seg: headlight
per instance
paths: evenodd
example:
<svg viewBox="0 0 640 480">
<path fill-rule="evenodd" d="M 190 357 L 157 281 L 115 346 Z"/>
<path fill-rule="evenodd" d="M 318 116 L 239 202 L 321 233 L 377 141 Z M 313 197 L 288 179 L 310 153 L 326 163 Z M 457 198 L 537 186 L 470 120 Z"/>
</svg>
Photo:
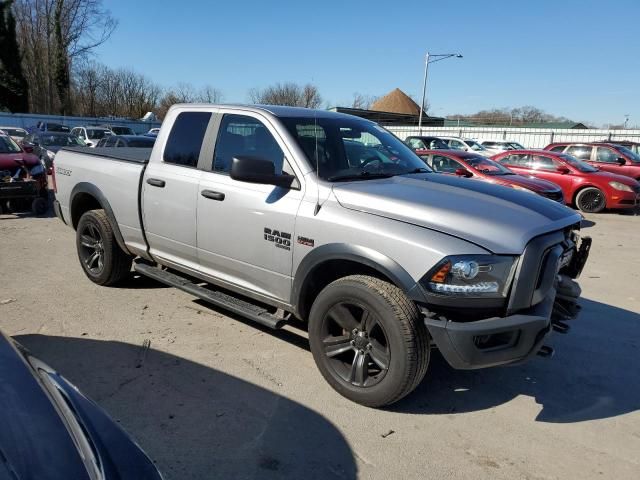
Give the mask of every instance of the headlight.
<svg viewBox="0 0 640 480">
<path fill-rule="evenodd" d="M 428 291 L 436 295 L 449 296 L 457 296 L 471 298 L 506 298 L 515 269 L 516 258 L 511 256 L 483 255 L 458 255 L 444 258 L 438 265 L 423 277 L 420 283 Z"/>
<path fill-rule="evenodd" d="M 49 159 L 53 160 L 55 156 L 55 153 L 52 151 L 47 150 L 47 152 L 46 152 Z"/>
<path fill-rule="evenodd" d="M 619 182 L 615 181 L 608 182 L 610 183 L 608 184 L 613 188 L 620 191 L 633 192 L 633 189 L 629 186 Z"/>
</svg>

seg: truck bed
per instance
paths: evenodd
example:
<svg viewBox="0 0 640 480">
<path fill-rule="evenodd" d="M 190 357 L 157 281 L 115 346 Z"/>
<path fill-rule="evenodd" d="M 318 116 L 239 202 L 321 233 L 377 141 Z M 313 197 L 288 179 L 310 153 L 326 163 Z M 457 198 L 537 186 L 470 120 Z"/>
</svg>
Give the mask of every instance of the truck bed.
<svg viewBox="0 0 640 480">
<path fill-rule="evenodd" d="M 121 148 L 107 147 L 97 148 L 75 147 L 65 147 L 60 150 L 72 151 L 76 153 L 80 153 L 84 155 L 102 157 L 107 159 L 131 162 L 143 164 L 148 164 L 151 154 L 153 148 Z"/>
<path fill-rule="evenodd" d="M 70 209 L 73 198 L 81 193 L 86 193 L 101 200 L 108 215 L 112 216 L 122 235 L 122 240 L 133 254 L 143 255 L 146 250 L 146 241 L 143 235 L 139 193 L 144 172 L 153 149 L 129 148 L 102 148 L 70 147 L 61 149 L 55 156 L 54 164 L 57 188 L 56 198 L 59 202 L 61 214 L 67 223 L 74 224 L 77 219 L 72 218 Z"/>
</svg>

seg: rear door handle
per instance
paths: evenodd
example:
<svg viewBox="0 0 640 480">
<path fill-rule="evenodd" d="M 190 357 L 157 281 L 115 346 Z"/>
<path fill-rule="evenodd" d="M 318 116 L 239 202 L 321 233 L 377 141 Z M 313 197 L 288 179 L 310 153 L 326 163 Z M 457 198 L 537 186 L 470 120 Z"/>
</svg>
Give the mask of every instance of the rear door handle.
<svg viewBox="0 0 640 480">
<path fill-rule="evenodd" d="M 157 187 L 164 188 L 166 184 L 167 183 L 163 180 L 152 178 L 148 178 L 146 181 L 148 184 Z"/>
<path fill-rule="evenodd" d="M 226 198 L 224 193 L 208 190 L 201 190 L 201 195 L 206 198 L 218 201 L 222 201 Z"/>
</svg>

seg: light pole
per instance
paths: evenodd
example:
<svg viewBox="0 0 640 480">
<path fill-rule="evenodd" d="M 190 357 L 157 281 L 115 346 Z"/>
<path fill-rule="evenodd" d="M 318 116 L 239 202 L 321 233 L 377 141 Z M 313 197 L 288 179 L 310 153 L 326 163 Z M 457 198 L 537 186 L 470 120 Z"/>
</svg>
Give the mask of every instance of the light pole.
<svg viewBox="0 0 640 480">
<path fill-rule="evenodd" d="M 422 101 L 420 106 L 419 129 L 419 134 L 422 134 L 422 120 L 424 107 L 426 99 L 426 88 L 427 84 L 428 68 L 429 64 L 449 58 L 455 57 L 456 58 L 460 58 L 464 57 L 460 54 L 455 53 L 453 54 L 431 54 L 427 52 L 425 61 L 424 80 L 423 84 Z"/>
</svg>

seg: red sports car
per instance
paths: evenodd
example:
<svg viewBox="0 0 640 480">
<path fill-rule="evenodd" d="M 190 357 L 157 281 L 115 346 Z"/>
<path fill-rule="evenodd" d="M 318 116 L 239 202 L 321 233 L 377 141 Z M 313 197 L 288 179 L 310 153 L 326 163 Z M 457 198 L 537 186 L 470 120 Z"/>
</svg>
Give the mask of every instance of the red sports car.
<svg viewBox="0 0 640 480">
<path fill-rule="evenodd" d="M 457 150 L 420 150 L 419 156 L 435 171 L 441 173 L 462 176 L 530 192 L 536 193 L 552 200 L 564 203 L 563 193 L 559 186 L 551 182 L 518 175 L 502 165 L 476 153 Z"/>
<path fill-rule="evenodd" d="M 640 183 L 632 178 L 603 171 L 566 153 L 559 153 L 543 150 L 513 150 L 496 155 L 492 158 L 520 174 L 554 182 L 562 188 L 567 204 L 573 205 L 582 211 L 595 213 L 606 209 L 622 209 L 633 208 L 640 203 Z"/>
</svg>

